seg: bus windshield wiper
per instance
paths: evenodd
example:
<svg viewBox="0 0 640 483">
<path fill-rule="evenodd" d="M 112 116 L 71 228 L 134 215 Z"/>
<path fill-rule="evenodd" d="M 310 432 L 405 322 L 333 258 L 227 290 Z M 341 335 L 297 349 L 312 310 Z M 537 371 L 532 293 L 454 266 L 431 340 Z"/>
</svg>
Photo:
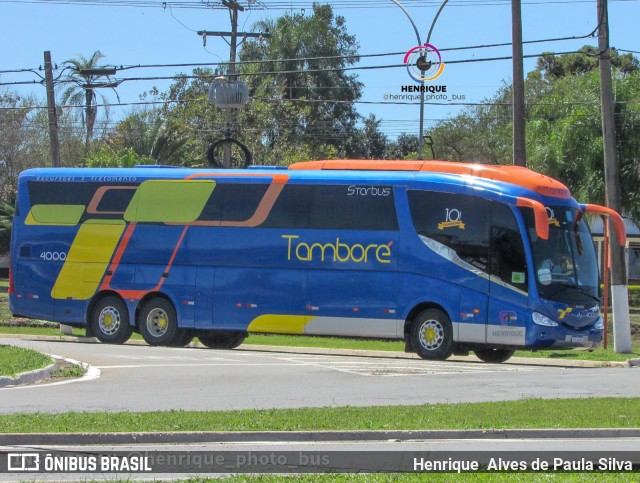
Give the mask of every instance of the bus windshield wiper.
<svg viewBox="0 0 640 483">
<path fill-rule="evenodd" d="M 558 301 L 558 296 L 566 291 L 570 289 L 574 289 L 582 295 L 586 296 L 600 303 L 602 302 L 600 298 L 591 294 L 585 289 L 581 287 L 576 285 L 566 284 L 556 284 L 562 287 L 546 298 L 550 299 L 548 300 L 553 300 Z"/>
<path fill-rule="evenodd" d="M 556 291 L 547 298 L 550 300 L 557 300 L 558 295 L 559 295 L 570 289 L 575 288 L 577 288 L 573 285 L 572 285 L 564 283 L 556 283 L 556 285 L 560 285 L 561 287 L 560 289 Z"/>
</svg>

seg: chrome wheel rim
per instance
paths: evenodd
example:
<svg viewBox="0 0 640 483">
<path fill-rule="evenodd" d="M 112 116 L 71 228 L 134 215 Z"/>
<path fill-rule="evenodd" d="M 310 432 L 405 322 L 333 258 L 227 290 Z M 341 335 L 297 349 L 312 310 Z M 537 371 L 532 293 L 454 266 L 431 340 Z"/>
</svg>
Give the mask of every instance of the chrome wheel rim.
<svg viewBox="0 0 640 483">
<path fill-rule="evenodd" d="M 103 308 L 99 315 L 99 327 L 102 333 L 106 335 L 113 335 L 117 333 L 120 327 L 121 323 L 121 319 L 120 314 L 118 310 L 112 306 L 108 306 Z"/>
<path fill-rule="evenodd" d="M 419 335 L 420 344 L 427 350 L 436 350 L 441 346 L 444 340 L 444 328 L 440 322 L 432 319 L 433 320 L 428 320 L 423 323 L 420 328 Z"/>
<path fill-rule="evenodd" d="M 149 312 L 146 321 L 146 326 L 148 331 L 150 335 L 156 338 L 161 337 L 166 334 L 169 328 L 169 317 L 166 311 L 160 308 L 155 308 Z"/>
</svg>

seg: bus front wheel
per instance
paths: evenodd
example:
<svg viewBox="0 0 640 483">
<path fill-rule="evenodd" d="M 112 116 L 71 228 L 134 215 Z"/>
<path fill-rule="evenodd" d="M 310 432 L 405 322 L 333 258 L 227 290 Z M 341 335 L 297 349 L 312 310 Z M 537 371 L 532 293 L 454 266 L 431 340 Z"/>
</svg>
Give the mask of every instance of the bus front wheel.
<svg viewBox="0 0 640 483">
<path fill-rule="evenodd" d="M 483 348 L 481 349 L 475 349 L 474 352 L 477 357 L 484 362 L 491 363 L 501 363 L 506 361 L 512 357 L 515 352 L 514 350 L 504 349 L 499 349 Z"/>
<path fill-rule="evenodd" d="M 142 309 L 138 318 L 138 326 L 140 333 L 145 341 L 150 345 L 170 345 L 179 335 L 180 331 L 177 324 L 177 317 L 176 312 L 172 304 L 167 300 L 163 298 L 154 298 L 145 304 Z"/>
<path fill-rule="evenodd" d="M 205 347 L 213 349 L 234 349 L 241 345 L 246 337 L 246 333 L 242 332 L 228 331 L 216 331 L 212 332 L 206 333 L 199 335 L 199 340 Z"/>
<path fill-rule="evenodd" d="M 129 316 L 127 308 L 123 301 L 119 298 L 114 296 L 109 296 L 98 301 L 92 311 L 90 323 L 93 335 L 102 343 L 121 344 L 127 341 L 130 337 L 132 333 L 132 329 L 129 323 Z"/>
<path fill-rule="evenodd" d="M 438 360 L 444 360 L 451 356 L 455 349 L 452 325 L 447 315 L 439 309 L 428 309 L 421 312 L 414 320 L 411 326 L 410 336 L 412 345 L 416 353 L 423 359 Z"/>
</svg>

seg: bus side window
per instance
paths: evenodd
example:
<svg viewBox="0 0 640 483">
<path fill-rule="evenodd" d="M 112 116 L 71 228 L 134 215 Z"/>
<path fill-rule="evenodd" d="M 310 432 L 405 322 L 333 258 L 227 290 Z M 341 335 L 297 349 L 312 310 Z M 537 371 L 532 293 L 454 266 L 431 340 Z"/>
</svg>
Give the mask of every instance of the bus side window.
<svg viewBox="0 0 640 483">
<path fill-rule="evenodd" d="M 414 190 L 409 190 L 409 203 L 413 223 L 417 233 L 446 246 L 454 250 L 460 259 L 484 272 L 488 272 L 489 248 L 489 219 L 491 202 L 474 196 L 448 193 Z"/>
<path fill-rule="evenodd" d="M 521 236 L 515 219 L 512 212 L 506 206 L 496 203 L 493 207 L 491 235 L 491 270 L 490 274 L 499 278 L 504 282 L 527 292 L 527 268 L 524 248 Z"/>
</svg>

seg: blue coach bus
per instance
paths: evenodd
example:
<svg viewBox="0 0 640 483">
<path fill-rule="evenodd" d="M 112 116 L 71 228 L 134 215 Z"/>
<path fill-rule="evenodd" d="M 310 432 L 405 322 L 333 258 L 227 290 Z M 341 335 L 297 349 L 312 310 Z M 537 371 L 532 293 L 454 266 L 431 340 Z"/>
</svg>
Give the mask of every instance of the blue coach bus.
<svg viewBox="0 0 640 483">
<path fill-rule="evenodd" d="M 525 168 L 430 161 L 382 161 L 347 160 L 298 163 L 286 169 L 202 170 L 168 167 L 141 167 L 129 169 L 32 169 L 20 174 L 11 248 L 10 305 L 12 313 L 81 327 L 104 343 L 124 343 L 135 330 L 151 345 L 183 346 L 197 336 L 209 348 L 235 348 L 251 333 L 308 334 L 405 340 L 406 349 L 426 359 L 443 359 L 472 351 L 485 362 L 504 362 L 518 349 L 596 347 L 603 337 L 598 266 L 584 213 L 610 214 L 623 244 L 625 235 L 620 215 L 602 206 L 577 204 L 563 184 Z"/>
</svg>

